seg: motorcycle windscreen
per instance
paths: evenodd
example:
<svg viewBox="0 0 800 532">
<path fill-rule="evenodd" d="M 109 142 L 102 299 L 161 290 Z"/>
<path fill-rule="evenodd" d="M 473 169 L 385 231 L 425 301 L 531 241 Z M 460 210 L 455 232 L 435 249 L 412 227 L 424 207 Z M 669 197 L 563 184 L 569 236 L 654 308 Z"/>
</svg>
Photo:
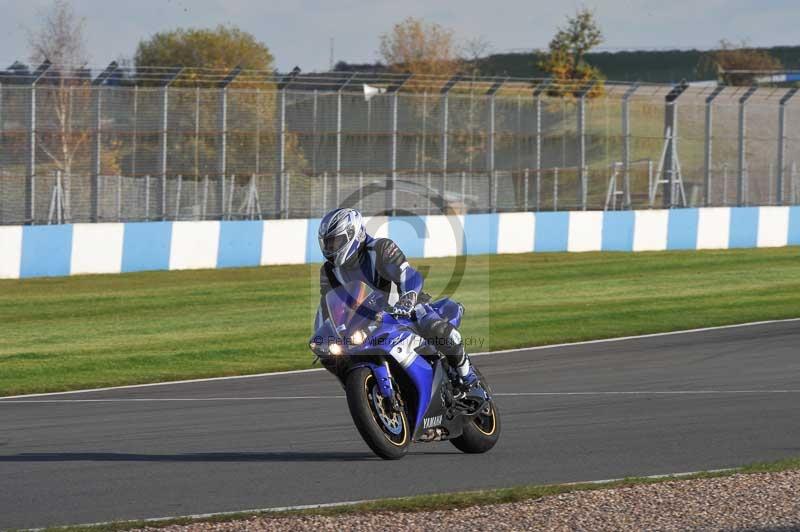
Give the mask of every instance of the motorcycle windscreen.
<svg viewBox="0 0 800 532">
<path fill-rule="evenodd" d="M 341 333 L 359 326 L 363 323 L 374 321 L 378 313 L 386 307 L 386 299 L 382 292 L 377 291 L 362 281 L 352 281 L 328 292 L 325 297 L 325 302 L 329 316 L 337 332 Z"/>
</svg>

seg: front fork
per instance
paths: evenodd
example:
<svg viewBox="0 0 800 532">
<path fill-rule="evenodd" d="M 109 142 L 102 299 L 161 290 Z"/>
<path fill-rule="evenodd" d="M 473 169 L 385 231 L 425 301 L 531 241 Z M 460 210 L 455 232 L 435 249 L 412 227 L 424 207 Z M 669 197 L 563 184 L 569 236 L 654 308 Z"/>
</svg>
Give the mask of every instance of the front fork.
<svg viewBox="0 0 800 532">
<path fill-rule="evenodd" d="M 387 399 L 392 399 L 394 396 L 394 392 L 391 381 L 391 376 L 389 368 L 388 361 L 383 360 L 381 364 L 372 365 L 372 372 L 377 381 L 379 390 L 381 396 Z"/>
<path fill-rule="evenodd" d="M 375 365 L 372 368 L 373 374 L 378 384 L 379 393 L 392 407 L 396 411 L 401 409 L 392 385 L 392 379 L 389 367 L 388 361 L 384 359 L 381 364 Z"/>
</svg>

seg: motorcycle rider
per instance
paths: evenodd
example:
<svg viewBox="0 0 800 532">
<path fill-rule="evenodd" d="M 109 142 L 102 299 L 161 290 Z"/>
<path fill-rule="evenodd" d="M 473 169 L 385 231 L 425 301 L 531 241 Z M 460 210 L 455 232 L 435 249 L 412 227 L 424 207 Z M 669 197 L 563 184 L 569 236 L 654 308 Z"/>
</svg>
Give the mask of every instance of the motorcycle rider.
<svg viewBox="0 0 800 532">
<path fill-rule="evenodd" d="M 435 345 L 446 357 L 450 366 L 456 369 L 460 382 L 453 383 L 462 389 L 469 389 L 477 383 L 478 378 L 465 351 L 460 332 L 429 306 L 421 303 L 426 297 L 421 298 L 423 283 L 422 275 L 409 264 L 404 254 L 392 240 L 387 238 L 375 238 L 368 235 L 360 212 L 351 208 L 337 208 L 326 214 L 321 221 L 318 233 L 319 245 L 325 260 L 320 269 L 320 284 L 321 304 L 317 314 L 315 327 L 319 327 L 326 316 L 325 295 L 331 290 L 351 281 L 362 281 L 377 290 L 383 291 L 388 297 L 392 284 L 396 286 L 399 298 L 394 307 L 395 312 L 409 316 L 416 320 L 416 327 L 420 335 Z"/>
</svg>

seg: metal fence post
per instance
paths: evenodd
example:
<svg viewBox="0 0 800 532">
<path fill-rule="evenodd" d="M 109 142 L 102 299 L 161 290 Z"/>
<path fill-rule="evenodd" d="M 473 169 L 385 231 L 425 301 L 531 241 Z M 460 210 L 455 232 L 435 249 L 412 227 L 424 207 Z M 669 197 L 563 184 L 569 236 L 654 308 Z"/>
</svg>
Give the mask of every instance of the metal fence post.
<svg viewBox="0 0 800 532">
<path fill-rule="evenodd" d="M 630 99 L 638 88 L 640 84 L 636 83 L 625 91 L 622 98 L 622 127 L 623 143 L 622 147 L 623 163 L 623 168 L 624 208 L 631 209 L 630 173 L 631 155 L 631 149 L 630 112 L 629 107 Z"/>
<path fill-rule="evenodd" d="M 291 204 L 290 200 L 291 196 L 291 171 L 286 171 L 284 180 L 285 180 L 284 194 L 285 200 L 285 213 L 284 218 L 288 219 L 290 217 L 291 209 Z M 260 208 L 259 210 L 259 218 L 261 217 Z M 257 185 L 257 176 L 253 179 L 255 179 Z"/>
<path fill-rule="evenodd" d="M 363 190 L 364 186 L 363 179 L 363 172 L 359 172 L 358 180 L 359 186 L 358 200 L 359 210 L 363 210 Z"/>
<path fill-rule="evenodd" d="M 772 190 L 774 183 L 774 164 L 769 162 L 768 169 L 768 187 L 767 204 L 772 205 L 773 190 Z"/>
<path fill-rule="evenodd" d="M 102 87 L 107 79 L 114 73 L 118 66 L 116 62 L 111 62 L 106 69 L 95 78 L 91 84 L 91 89 L 94 102 L 94 120 L 91 169 L 90 190 L 90 208 L 89 217 L 90 221 L 95 222 L 99 220 L 99 183 L 102 167 Z"/>
<path fill-rule="evenodd" d="M 256 105 L 257 113 L 255 127 L 256 127 L 255 136 L 255 149 L 254 158 L 255 172 L 257 175 L 261 175 L 261 132 L 262 124 L 261 113 L 264 108 L 263 101 L 263 92 L 261 88 L 256 88 Z"/>
<path fill-rule="evenodd" d="M 406 82 L 411 78 L 412 74 L 406 74 L 401 78 L 394 82 L 394 84 L 387 88 L 387 93 L 391 94 L 391 160 L 390 164 L 391 168 L 391 178 L 389 182 L 389 187 L 387 201 L 390 206 L 389 210 L 391 215 L 395 215 L 397 210 L 397 200 L 396 185 L 398 174 L 398 120 L 399 92 Z"/>
<path fill-rule="evenodd" d="M 319 139 L 318 124 L 318 90 L 314 89 L 313 93 L 312 108 L 312 175 L 316 175 L 317 169 L 317 160 Z"/>
<path fill-rule="evenodd" d="M 102 129 L 102 91 L 101 84 L 97 84 L 95 79 L 93 83 L 92 92 L 95 101 L 94 110 L 94 137 L 92 145 L 92 160 L 90 184 L 90 205 L 89 220 L 92 222 L 97 222 L 99 217 L 99 183 L 101 171 Z"/>
<path fill-rule="evenodd" d="M 487 165 L 487 169 L 490 177 L 491 186 L 493 191 L 494 187 L 495 161 L 495 115 L 496 101 L 495 94 L 491 93 L 489 96 L 489 111 L 488 136 L 489 144 Z M 492 202 L 492 210 L 494 210 L 494 205 Z"/>
<path fill-rule="evenodd" d="M 162 88 L 162 98 L 160 138 L 160 172 L 162 187 L 161 219 L 166 221 L 166 182 L 168 155 L 168 137 L 168 97 L 169 86 L 168 84 Z"/>
<path fill-rule="evenodd" d="M 335 89 L 337 98 L 336 113 L 336 146 L 335 169 L 337 177 L 341 175 L 342 165 L 342 92 L 347 86 L 351 82 L 358 76 L 358 71 L 342 81 Z"/>
<path fill-rule="evenodd" d="M 675 169 L 675 158 L 677 154 L 678 136 L 678 99 L 683 92 L 688 88 L 688 84 L 684 81 L 674 87 L 665 97 L 665 135 L 666 149 L 664 153 L 663 168 L 663 172 L 669 174 L 663 185 L 663 206 L 668 209 L 674 207 L 674 192 L 676 180 Z M 671 142 L 667 137 L 668 133 L 671 137 Z"/>
<path fill-rule="evenodd" d="M 32 75 L 30 79 L 30 90 L 29 126 L 28 130 L 29 136 L 29 156 L 27 162 L 27 178 L 25 188 L 25 223 L 34 223 L 36 214 L 35 209 L 35 194 L 37 135 L 36 126 L 36 109 L 37 105 L 36 101 L 37 83 L 46 73 L 51 66 L 50 62 L 45 60 Z"/>
<path fill-rule="evenodd" d="M 275 185 L 275 202 L 276 218 L 284 218 L 283 187 L 283 181 L 285 170 L 285 151 L 286 129 L 286 91 L 283 87 L 279 92 L 279 106 L 278 143 L 277 166 L 277 173 Z"/>
<path fill-rule="evenodd" d="M 748 200 L 746 186 L 746 134 L 746 102 L 756 90 L 757 86 L 752 86 L 739 98 L 738 133 L 738 166 L 737 189 L 737 206 L 743 206 L 747 204 Z"/>
<path fill-rule="evenodd" d="M 323 214 L 327 211 L 327 207 L 328 177 L 328 173 L 323 171 L 323 176 L 322 199 L 322 209 L 321 214 L 325 215 Z"/>
<path fill-rule="evenodd" d="M 242 67 L 238 66 L 232 70 L 221 80 L 217 86 L 219 90 L 219 120 L 220 136 L 219 141 L 220 145 L 219 162 L 220 190 L 219 198 L 220 204 L 219 206 L 220 218 L 225 218 L 225 177 L 228 173 L 228 88 L 239 75 L 242 71 Z M 260 100 L 259 98 L 260 94 L 256 91 L 256 123 L 260 128 L 261 121 L 258 115 Z M 256 144 L 260 141 L 261 134 L 256 134 Z M 256 160 L 256 166 L 258 166 L 258 160 Z"/>
<path fill-rule="evenodd" d="M 35 81 L 31 84 L 30 93 L 29 126 L 29 139 L 28 176 L 25 188 L 25 217 L 26 223 L 33 223 L 35 216 L 35 192 L 34 187 L 36 171 L 36 87 Z"/>
<path fill-rule="evenodd" d="M 524 183 L 524 200 L 523 209 L 526 213 L 528 211 L 529 191 L 529 169 L 525 168 L 523 173 Z"/>
<path fill-rule="evenodd" d="M 398 118 L 398 94 L 396 90 L 392 95 L 391 104 L 392 108 L 391 129 L 391 177 L 389 185 L 389 197 L 386 199 L 390 206 L 391 215 L 395 216 L 397 207 L 396 185 L 397 177 L 397 162 Z"/>
<path fill-rule="evenodd" d="M 546 80 L 536 86 L 533 92 L 535 111 L 536 143 L 536 154 L 535 152 L 536 164 L 535 168 L 536 174 L 536 211 L 540 210 L 540 201 L 542 162 L 542 107 L 541 96 L 552 81 Z"/>
<path fill-rule="evenodd" d="M 705 100 L 705 137 L 704 170 L 704 205 L 709 207 L 712 203 L 712 159 L 713 113 L 713 101 L 723 90 L 725 86 L 717 86 Z"/>
<path fill-rule="evenodd" d="M 442 173 L 444 177 L 448 170 L 448 154 L 449 132 L 449 92 L 462 78 L 462 76 L 457 74 L 449 79 L 440 90 L 440 94 L 442 95 L 443 116 L 442 139 Z"/>
<path fill-rule="evenodd" d="M 489 98 L 489 139 L 488 170 L 490 182 L 490 212 L 497 212 L 497 190 L 496 167 L 495 157 L 496 135 L 496 94 L 508 78 L 495 78 L 495 80 L 486 93 Z"/>
<path fill-rule="evenodd" d="M 786 111 L 786 106 L 794 95 L 798 92 L 799 88 L 795 87 L 788 90 L 781 99 L 779 105 L 779 127 L 778 140 L 777 163 L 777 184 L 776 203 L 780 205 L 784 204 L 784 171 L 785 165 L 786 119 L 785 115 Z"/>
<path fill-rule="evenodd" d="M 558 188 L 559 168 L 555 166 L 554 171 L 553 197 L 553 211 L 557 211 L 558 207 Z"/>
<path fill-rule="evenodd" d="M 204 177 L 203 194 L 201 213 L 201 218 L 206 220 L 207 216 L 207 207 L 209 188 L 209 177 L 206 173 Z"/>
<path fill-rule="evenodd" d="M 723 206 L 727 206 L 728 202 L 728 165 L 726 161 L 723 164 L 723 203 L 722 201 Z"/>
<path fill-rule="evenodd" d="M 122 218 L 122 175 L 118 174 L 117 178 L 116 205 L 117 217 L 116 215 L 117 222 L 120 222 Z"/>
<path fill-rule="evenodd" d="M 183 177 L 180 173 L 177 177 L 177 188 L 175 204 L 175 209 L 174 220 L 180 220 L 181 199 L 182 193 L 183 181 Z"/>
<path fill-rule="evenodd" d="M 461 196 L 462 210 L 465 215 L 467 213 L 466 190 L 466 173 L 462 171 L 461 174 Z"/>
<path fill-rule="evenodd" d="M 171 84 L 180 74 L 183 69 L 178 69 L 171 72 L 163 81 L 161 100 L 160 148 L 160 171 L 162 187 L 161 216 L 161 220 L 166 220 L 167 212 L 167 182 L 168 160 L 168 118 L 169 88 Z"/>
<path fill-rule="evenodd" d="M 275 182 L 275 202 L 276 218 L 286 218 L 286 208 L 287 199 L 284 190 L 285 186 L 284 183 L 286 167 L 285 159 L 286 141 L 286 91 L 289 84 L 296 79 L 300 72 L 299 68 L 295 67 L 289 74 L 283 77 L 277 85 L 279 100 L 278 121 L 278 133 L 277 174 Z"/>
<path fill-rule="evenodd" d="M 195 180 L 199 179 L 200 172 L 199 167 L 200 132 L 200 102 L 201 96 L 200 87 L 195 87 L 195 102 L 194 125 L 194 139 L 193 160 Z"/>
<path fill-rule="evenodd" d="M 426 153 L 427 131 L 427 105 L 428 93 L 426 89 L 423 93 L 423 108 L 422 121 L 421 148 L 420 163 L 419 168 L 423 175 L 426 173 Z"/>
<path fill-rule="evenodd" d="M 430 172 L 428 172 L 426 178 L 427 176 L 427 184 L 426 197 L 427 201 L 426 210 L 426 214 L 429 215 L 431 214 L 432 200 L 432 185 L 431 181 L 432 177 Z"/>
<path fill-rule="evenodd" d="M 149 221 L 150 217 L 149 213 L 150 199 L 150 176 L 149 174 L 145 176 L 145 220 Z"/>
<path fill-rule="evenodd" d="M 131 163 L 131 173 L 133 177 L 137 177 L 137 150 L 138 128 L 138 86 L 133 87 L 133 111 L 132 122 L 133 130 L 132 134 Z"/>
<path fill-rule="evenodd" d="M 4 180 L 2 179 L 5 175 L 5 163 L 3 149 L 5 146 L 4 130 L 3 103 L 3 87 L 2 80 L 0 80 L 0 198 L 2 198 L 4 194 Z M 4 221 L 3 202 L 0 200 L 0 225 L 14 220 Z"/>
<path fill-rule="evenodd" d="M 585 96 L 581 95 L 578 100 L 577 113 L 577 131 L 578 141 L 577 145 L 578 151 L 578 177 L 579 181 L 578 194 L 578 203 L 582 210 L 586 210 L 586 186 L 585 166 L 586 162 L 585 157 Z"/>
<path fill-rule="evenodd" d="M 335 169 L 336 175 L 340 175 L 342 168 L 342 94 L 341 89 L 337 92 L 336 122 L 336 150 Z"/>
<path fill-rule="evenodd" d="M 442 141 L 442 174 L 445 175 L 447 171 L 448 161 L 448 143 L 449 111 L 449 96 L 447 92 L 442 96 L 443 104 L 443 118 Z"/>
<path fill-rule="evenodd" d="M 577 110 L 577 130 L 578 166 L 579 188 L 579 195 L 578 200 L 581 210 L 587 210 L 588 178 L 586 171 L 585 118 L 585 112 L 586 96 L 594 85 L 594 82 L 589 82 L 580 89 L 578 93 Z"/>
</svg>

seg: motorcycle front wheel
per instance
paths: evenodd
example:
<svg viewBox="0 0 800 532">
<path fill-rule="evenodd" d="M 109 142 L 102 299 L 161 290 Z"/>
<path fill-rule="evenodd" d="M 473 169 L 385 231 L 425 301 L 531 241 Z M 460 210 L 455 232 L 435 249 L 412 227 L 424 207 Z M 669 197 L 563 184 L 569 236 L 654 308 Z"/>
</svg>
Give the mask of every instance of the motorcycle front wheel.
<svg viewBox="0 0 800 532">
<path fill-rule="evenodd" d="M 409 426 L 405 409 L 401 407 L 399 411 L 394 410 L 389 402 L 380 395 L 376 380 L 370 368 L 363 367 L 353 370 L 347 377 L 345 389 L 349 409 L 355 425 L 361 436 L 374 453 L 384 459 L 393 460 L 402 458 L 407 452 L 410 442 Z"/>
</svg>

